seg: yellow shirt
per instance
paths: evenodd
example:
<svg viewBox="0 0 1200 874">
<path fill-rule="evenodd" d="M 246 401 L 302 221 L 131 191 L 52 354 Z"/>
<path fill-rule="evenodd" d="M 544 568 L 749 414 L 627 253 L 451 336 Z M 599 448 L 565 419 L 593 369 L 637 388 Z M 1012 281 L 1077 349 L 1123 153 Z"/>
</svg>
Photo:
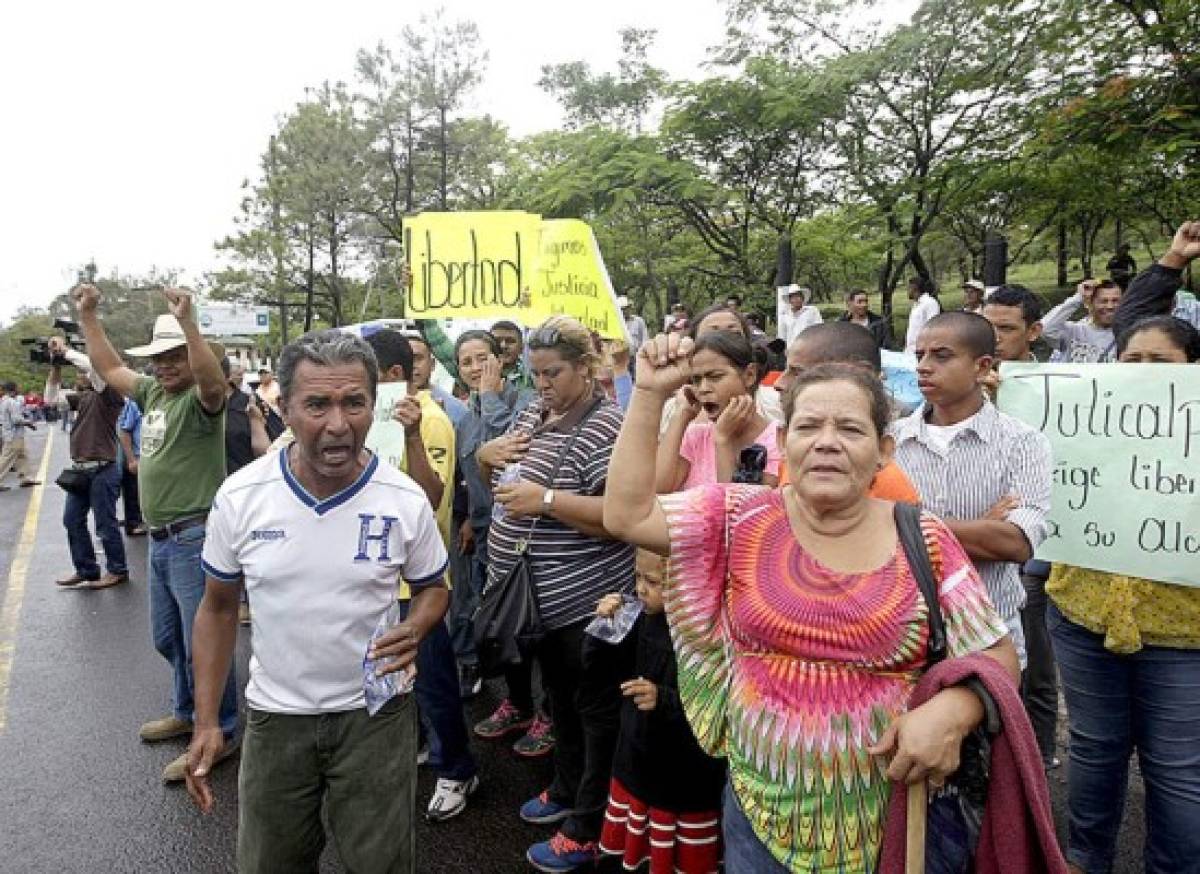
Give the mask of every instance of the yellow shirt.
<svg viewBox="0 0 1200 874">
<path fill-rule="evenodd" d="M 1105 648 L 1118 654 L 1132 654 L 1147 645 L 1200 650 L 1200 588 L 1182 586 L 1060 564 L 1055 564 L 1045 590 L 1065 617 L 1095 633 L 1105 635 Z"/>
<path fill-rule="evenodd" d="M 443 489 L 441 501 L 435 509 L 435 516 L 445 544 L 449 548 L 455 472 L 455 436 L 453 426 L 448 416 L 428 391 L 421 391 L 415 395 L 421 409 L 420 433 L 430 465 L 442 481 Z M 407 474 L 408 462 L 407 455 L 401 467 Z"/>
</svg>

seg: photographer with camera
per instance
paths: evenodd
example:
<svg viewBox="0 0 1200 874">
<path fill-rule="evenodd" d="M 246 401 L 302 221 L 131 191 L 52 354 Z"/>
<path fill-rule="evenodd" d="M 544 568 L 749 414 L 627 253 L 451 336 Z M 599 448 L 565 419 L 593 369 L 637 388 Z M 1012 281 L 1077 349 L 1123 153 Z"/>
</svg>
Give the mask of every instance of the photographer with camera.
<svg viewBox="0 0 1200 874">
<path fill-rule="evenodd" d="M 24 430 L 36 427 L 25 418 L 23 399 L 15 382 L 10 381 L 3 384 L 3 397 L 0 401 L 0 437 L 3 447 L 0 451 L 0 483 L 11 469 L 17 473 L 21 488 L 37 485 L 38 481 L 31 478 L 28 469 L 28 460 L 25 449 Z M 0 484 L 0 491 L 7 491 L 10 487 Z"/>
<path fill-rule="evenodd" d="M 66 492 L 63 521 L 75 572 L 55 583 L 63 587 L 94 589 L 107 588 L 128 581 L 125 547 L 116 518 L 116 506 L 122 480 L 122 470 L 119 464 L 116 426 L 124 405 L 123 397 L 99 377 L 86 355 L 68 346 L 65 340 L 56 337 L 49 340 L 50 360 L 54 362 L 45 389 L 46 403 L 56 403 L 62 388 L 62 362 L 73 365 L 79 373 L 75 392 L 68 397 L 68 405 L 76 417 L 70 440 L 71 465 L 60 475 L 58 482 Z M 103 547 L 107 571 L 102 576 L 86 519 L 90 510 Z"/>
</svg>

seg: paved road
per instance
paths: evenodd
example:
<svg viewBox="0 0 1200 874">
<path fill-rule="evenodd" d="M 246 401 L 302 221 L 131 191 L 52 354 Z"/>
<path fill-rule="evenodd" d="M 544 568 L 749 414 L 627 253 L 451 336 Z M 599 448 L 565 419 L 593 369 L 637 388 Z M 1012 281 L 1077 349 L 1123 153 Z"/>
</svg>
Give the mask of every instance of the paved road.
<svg viewBox="0 0 1200 874">
<path fill-rule="evenodd" d="M 75 872 L 205 874 L 232 872 L 236 821 L 236 768 L 232 761 L 213 775 L 219 808 L 210 818 L 197 815 L 182 789 L 161 784 L 161 768 L 184 748 L 182 742 L 146 746 L 135 735 L 141 722 L 168 713 L 170 670 L 149 642 L 145 581 L 145 540 L 129 539 L 132 583 L 101 592 L 56 590 L 53 579 L 71 569 L 61 522 L 63 492 L 50 484 L 42 490 L 15 490 L 0 494 L 0 792 L 0 873 L 5 874 L 71 874 Z M 483 767 L 484 786 L 466 814 L 436 827 L 421 821 L 418 829 L 419 871 L 448 874 L 525 872 L 524 848 L 547 833 L 519 822 L 515 808 L 548 781 L 548 762 L 523 762 L 501 745 L 478 744 L 476 750 Z M 1122 872 L 1139 872 L 1142 794 L 1135 783 L 1122 836 Z M 65 439 L 56 430 L 45 468 L 49 483 L 66 460 Z M 471 719 L 482 718 L 496 701 L 487 691 L 469 706 Z M 43 427 L 28 439 L 35 465 L 41 459 L 48 433 Z M 424 801 L 429 795 L 434 778 L 422 769 L 419 792 Z M 1063 772 L 1060 768 L 1052 782 L 1057 806 L 1061 810 Z M 244 630 L 239 641 L 240 667 L 244 678 L 248 639 Z M 40 502 L 35 527 L 25 528 L 29 505 Z M 329 850 L 321 871 L 340 871 Z M 22 550 L 22 531 L 31 537 Z"/>
</svg>

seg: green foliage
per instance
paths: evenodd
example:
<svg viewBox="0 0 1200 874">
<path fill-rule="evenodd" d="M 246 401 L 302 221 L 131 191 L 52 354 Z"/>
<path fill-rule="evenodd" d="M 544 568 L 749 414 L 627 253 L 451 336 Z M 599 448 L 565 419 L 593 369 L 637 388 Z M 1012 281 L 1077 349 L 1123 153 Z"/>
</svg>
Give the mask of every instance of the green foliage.
<svg viewBox="0 0 1200 874">
<path fill-rule="evenodd" d="M 1196 156 L 1200 146 L 1200 6 L 1187 0 L 924 0 L 899 27 L 870 23 L 873 0 L 728 0 L 728 36 L 700 81 L 673 82 L 653 63 L 654 31 L 623 29 L 616 68 L 598 71 L 581 62 L 545 66 L 539 83 L 564 109 L 564 127 L 516 140 L 492 117 L 464 115 L 465 98 L 482 81 L 487 61 L 476 26 L 435 16 L 358 56 L 354 84 L 323 85 L 283 119 L 246 194 L 236 232 L 217 245 L 229 261 L 213 278 L 213 294 L 276 306 L 283 332 L 403 311 L 399 283 L 403 219 L 424 209 L 519 209 L 587 220 L 594 229 L 614 284 L 653 323 L 678 299 L 693 310 L 735 290 L 753 307 L 774 315 L 774 262 L 781 241 L 793 244 L 796 278 L 836 310 L 847 288 L 868 287 L 891 314 L 893 292 L 912 273 L 934 276 L 950 289 L 983 271 L 983 242 L 990 233 L 1006 236 L 1012 273 L 1051 270 L 1055 284 L 1102 267 L 1108 245 L 1129 239 L 1151 259 L 1177 224 L 1200 211 Z"/>
</svg>

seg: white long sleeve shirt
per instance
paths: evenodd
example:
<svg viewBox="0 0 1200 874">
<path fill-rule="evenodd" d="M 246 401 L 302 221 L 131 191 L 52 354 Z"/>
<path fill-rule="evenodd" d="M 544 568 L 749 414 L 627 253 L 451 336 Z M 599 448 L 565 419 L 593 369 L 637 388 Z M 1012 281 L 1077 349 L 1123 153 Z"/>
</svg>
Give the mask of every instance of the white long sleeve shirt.
<svg viewBox="0 0 1200 874">
<path fill-rule="evenodd" d="M 816 306 L 807 305 L 798 311 L 789 311 L 781 319 L 779 324 L 778 337 L 784 340 L 788 347 L 803 331 L 812 326 L 823 323 L 823 318 Z"/>
<path fill-rule="evenodd" d="M 929 294 L 922 294 L 915 303 L 910 313 L 906 334 L 905 353 L 915 354 L 917 338 L 928 322 L 933 318 L 941 313 L 941 307 L 936 297 Z"/>
</svg>

